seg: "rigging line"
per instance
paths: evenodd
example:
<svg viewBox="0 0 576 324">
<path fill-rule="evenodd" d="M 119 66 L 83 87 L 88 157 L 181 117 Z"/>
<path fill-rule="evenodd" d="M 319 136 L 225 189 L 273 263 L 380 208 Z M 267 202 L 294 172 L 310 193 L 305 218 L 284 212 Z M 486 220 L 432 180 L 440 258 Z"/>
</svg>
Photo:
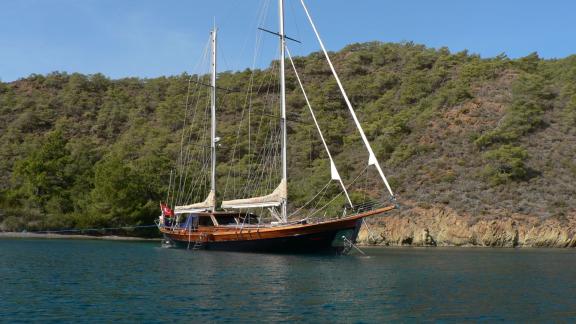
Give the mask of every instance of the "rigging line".
<svg viewBox="0 0 576 324">
<path fill-rule="evenodd" d="M 192 129 L 193 125 L 192 123 L 190 127 L 191 128 L 190 133 L 188 137 L 188 141 L 185 158 L 182 163 L 182 167 L 184 176 L 184 180 L 181 188 L 180 189 L 179 203 L 180 205 L 185 197 L 186 188 L 188 181 L 188 176 L 190 169 L 190 163 L 194 158 L 192 152 L 197 152 L 196 147 L 190 146 L 191 139 L 193 135 Z M 206 137 L 204 131 L 201 139 L 203 143 Z M 205 155 L 206 148 L 201 148 L 201 152 Z M 204 122 L 206 118 L 204 115 Z M 196 105 L 196 110 L 198 108 Z"/>
<path fill-rule="evenodd" d="M 265 118 L 261 114 L 258 123 L 257 131 L 255 136 L 256 140 L 254 144 L 252 144 L 252 135 L 249 139 L 249 143 L 251 147 L 248 157 L 249 157 L 248 166 L 248 178 L 253 180 L 252 173 L 258 173 L 259 167 L 263 162 L 264 157 L 259 154 L 258 150 L 261 146 L 258 141 L 261 137 L 262 130 L 262 126 Z M 245 184 L 244 193 L 248 192 L 253 189 L 247 184 Z M 254 155 L 258 156 L 256 160 L 251 157 Z M 265 100 L 270 98 L 266 95 L 263 99 Z M 263 85 L 266 79 L 264 79 L 260 87 Z M 267 76 L 268 77 L 273 73 L 268 73 Z M 268 102 L 264 101 L 264 107 Z M 267 92 L 269 92 L 269 84 Z M 248 111 L 251 112 L 251 110 Z M 251 122 L 250 125 L 251 128 Z"/>
<path fill-rule="evenodd" d="M 264 170 L 261 176 L 261 180 L 263 183 L 267 183 L 268 191 L 269 191 L 276 187 L 280 179 L 275 179 L 274 171 L 277 170 L 276 167 L 277 158 L 278 158 L 277 152 L 278 136 L 279 134 L 277 130 L 276 132 L 272 132 L 270 139 L 270 146 L 267 151 L 268 151 L 268 158 L 266 162 L 266 170 Z"/>
<path fill-rule="evenodd" d="M 315 202 L 314 206 L 310 209 L 314 211 L 318 209 L 318 206 L 323 200 L 326 195 L 327 191 L 324 191 L 320 197 L 321 198 L 317 199 L 316 204 Z"/>
<path fill-rule="evenodd" d="M 183 154 L 183 145 L 186 127 L 186 121 L 188 116 L 189 106 L 189 100 L 191 85 L 192 76 L 191 75 L 188 82 L 188 86 L 187 93 L 185 103 L 184 120 L 182 136 L 181 135 L 180 152 L 180 162 L 182 162 Z M 210 39 L 209 39 L 205 46 L 204 50 L 203 57 L 200 62 L 205 62 L 207 57 L 208 50 L 208 46 L 210 43 Z M 180 175 L 179 188 L 180 190 L 181 188 L 181 182 L 182 178 Z M 197 78 L 201 77 L 198 74 Z"/>
<path fill-rule="evenodd" d="M 190 134 L 188 138 L 186 153 L 183 163 L 183 169 L 185 166 L 184 177 L 184 181 L 182 191 L 183 193 L 185 190 L 186 185 L 187 187 L 189 169 L 190 163 L 196 159 L 193 157 L 199 153 L 196 152 L 201 151 L 204 155 L 208 145 L 203 145 L 201 146 L 196 144 L 192 144 L 192 136 L 198 135 L 192 132 L 192 125 L 191 127 Z M 200 143 L 206 143 L 206 128 L 204 125 L 204 130 L 201 134 Z M 206 113 L 205 111 L 204 116 L 203 124 L 205 125 L 206 119 Z M 198 109 L 199 99 L 196 106 L 196 112 Z"/>
<path fill-rule="evenodd" d="M 324 191 L 328 186 L 331 182 L 332 181 L 328 181 L 322 189 L 312 198 L 302 206 L 300 207 L 295 211 L 288 216 L 289 217 L 290 217 L 296 214 L 310 203 Z"/>
<path fill-rule="evenodd" d="M 260 151 L 259 150 L 258 159 L 255 164 L 254 171 L 250 171 L 256 175 L 252 176 L 249 176 L 248 181 L 246 181 L 243 191 L 245 196 L 256 196 L 261 192 L 259 190 L 255 189 L 260 181 L 258 175 L 259 171 L 264 169 L 267 162 L 266 162 L 268 157 L 267 152 L 269 150 L 269 146 L 266 144 L 267 140 L 266 138 L 264 145 Z"/>
<path fill-rule="evenodd" d="M 190 90 L 192 77 L 191 75 L 188 81 L 188 85 L 185 104 L 184 120 L 182 130 L 179 159 L 177 165 L 177 167 L 181 170 L 182 166 L 183 152 L 183 141 L 186 131 L 186 121 L 188 113 L 188 107 L 189 109 L 188 103 L 190 92 Z M 182 174 L 181 175 L 181 171 L 179 175 L 178 196 L 181 189 Z M 178 198 L 176 198 L 176 203 L 178 203 Z"/>
<path fill-rule="evenodd" d="M 259 158 L 256 162 L 256 167 L 254 167 L 254 171 L 251 173 L 249 173 L 248 180 L 245 184 L 245 188 L 244 190 L 245 194 L 249 195 L 250 196 L 254 194 L 255 192 L 254 188 L 255 188 L 257 183 L 259 180 L 257 175 L 259 170 L 263 168 L 265 168 L 265 164 L 267 157 L 266 152 L 268 148 L 267 145 L 265 145 L 261 151 L 259 153 Z M 266 144 L 267 140 L 266 138 L 264 145 L 265 144 Z M 254 173 L 254 176 L 251 176 L 252 173 Z"/>
<path fill-rule="evenodd" d="M 264 148 L 263 152 L 262 152 L 265 159 L 262 159 L 262 166 L 260 172 L 260 176 L 259 176 L 257 181 L 260 183 L 265 183 L 264 180 L 266 176 L 266 172 L 270 170 L 271 170 L 270 165 L 274 159 L 274 157 L 272 153 L 274 147 L 267 145 Z M 274 141 L 274 133 L 270 132 L 269 142 L 267 139 L 267 143 L 270 143 Z M 253 185 L 256 186 L 256 180 Z"/>
<path fill-rule="evenodd" d="M 268 194 L 267 189 L 265 192 L 262 187 L 265 183 L 266 174 L 269 173 L 271 163 L 274 159 L 273 152 L 273 147 L 270 145 L 266 145 L 263 149 L 261 153 L 261 158 L 258 165 L 261 166 L 255 170 L 255 175 L 252 180 L 249 184 L 248 191 L 252 196 L 254 195 L 263 193 Z M 272 131 L 266 142 L 270 142 L 274 140 L 274 134 Z"/>
<path fill-rule="evenodd" d="M 188 143 L 185 145 L 190 146 L 196 148 L 211 148 L 209 147 L 211 146 L 207 145 L 192 143 Z"/>
<path fill-rule="evenodd" d="M 205 187 L 205 180 L 207 176 L 207 169 L 209 163 L 206 158 L 206 150 L 203 155 L 205 158 L 201 165 L 200 169 L 197 173 L 198 175 L 190 185 L 188 192 L 185 196 L 185 201 L 190 202 L 195 195 L 196 189 L 197 187 L 199 192 L 195 196 L 201 197 L 197 199 L 202 199 L 201 194 L 201 189 L 204 184 Z"/>
<path fill-rule="evenodd" d="M 208 142 L 208 123 L 210 112 L 209 114 L 210 106 L 210 100 L 209 96 L 204 96 L 205 103 L 203 119 L 201 121 L 201 130 L 200 134 L 195 134 L 196 136 L 200 135 L 199 142 L 204 143 Z M 190 153 L 196 149 L 189 144 L 192 142 L 192 133 L 191 131 L 188 141 L 188 148 L 185 162 L 187 166 L 193 158 L 193 155 Z M 201 151 L 205 154 L 206 150 L 210 145 L 204 145 Z M 186 179 L 188 176 L 189 168 L 186 168 Z M 207 92 L 210 90 L 206 90 Z M 203 158 L 206 159 L 206 157 Z"/>
<path fill-rule="evenodd" d="M 270 95 L 271 91 L 271 87 L 277 87 L 276 83 L 275 74 L 277 67 L 277 61 L 273 61 L 271 66 L 264 74 L 264 76 L 259 84 L 258 88 L 255 93 L 260 94 L 265 86 L 266 90 L 262 96 L 263 100 L 264 109 L 268 106 L 265 104 L 270 102 L 274 103 L 275 97 Z"/>
<path fill-rule="evenodd" d="M 194 112 L 190 120 L 190 124 L 188 127 L 189 133 L 188 133 L 186 145 L 190 145 L 193 136 L 197 136 L 196 132 L 194 131 L 196 128 L 195 124 L 197 116 L 198 116 L 198 109 L 201 101 L 201 97 L 203 97 L 205 101 L 208 100 L 203 91 L 199 91 L 197 86 L 197 88 L 195 94 L 195 103 L 193 112 Z M 205 126 L 206 119 L 205 115 L 203 120 L 201 120 L 203 126 L 204 124 Z M 185 162 L 189 161 L 189 156 L 186 156 Z M 203 76 L 203 78 L 205 77 L 207 76 Z"/>
<path fill-rule="evenodd" d="M 321 208 L 309 215 L 307 218 L 311 217 L 320 211 L 324 209 L 337 199 L 341 194 L 342 196 L 342 192 L 341 192 L 337 195 L 330 201 Z M 347 188 L 348 189 L 352 188 L 351 187 L 356 181 L 364 172 L 368 167 L 370 165 L 366 165 L 364 168 L 356 178 L 351 182 Z"/>
<path fill-rule="evenodd" d="M 333 203 L 336 199 L 342 195 L 342 192 L 339 193 L 339 194 L 335 196 L 335 197 L 322 207 L 319 209 L 318 209 L 311 214 L 306 217 L 307 218 L 309 218 L 313 216 L 319 212 L 323 210 L 328 206 Z"/>
<path fill-rule="evenodd" d="M 172 170 L 170 170 L 169 185 L 167 192 L 166 199 L 166 203 L 169 204 L 169 197 L 171 188 L 172 180 Z"/>
<path fill-rule="evenodd" d="M 268 85 L 266 92 L 264 106 L 264 111 L 266 107 L 275 107 L 277 103 L 276 100 L 276 96 L 270 96 L 272 86 L 273 87 L 278 87 L 277 82 L 270 82 Z M 257 138 L 259 138 L 261 133 L 263 129 L 263 126 L 265 122 L 265 114 L 261 112 L 258 128 L 257 134 Z M 272 126 L 270 119 L 268 122 L 269 127 L 267 129 L 271 135 L 275 128 Z M 277 69 L 274 64 L 270 71 L 269 76 L 271 81 L 274 73 L 271 73 Z M 269 109 L 272 110 L 272 108 Z"/>
<path fill-rule="evenodd" d="M 146 228 L 157 227 L 156 223 L 149 225 L 135 225 L 131 226 L 113 227 L 94 228 L 74 229 L 53 230 L 39 231 L 32 231 L 27 233 L 38 234 L 46 234 L 55 233 L 72 232 L 93 231 L 112 230 L 125 229 L 142 228 Z"/>
<path fill-rule="evenodd" d="M 194 126 L 194 122 L 198 113 L 197 113 L 200 102 L 199 96 L 201 92 L 199 90 L 198 99 L 196 103 L 194 117 L 190 125 L 190 132 L 188 137 L 186 154 L 183 163 L 183 167 L 186 167 L 185 176 L 184 187 L 186 184 L 186 180 L 188 176 L 189 171 L 188 167 L 193 158 L 192 152 L 195 152 L 194 144 L 191 144 L 193 136 L 199 136 L 193 130 Z M 208 100 L 205 95 L 205 105 L 203 119 L 200 121 L 203 128 L 201 134 L 200 142 L 203 143 L 207 141 L 207 137 L 206 133 L 207 131 L 208 109 Z M 205 148 L 203 148 L 201 152 L 205 152 Z M 184 190 L 184 188 L 181 189 Z"/>
<path fill-rule="evenodd" d="M 188 192 L 184 197 L 184 201 L 190 202 L 196 191 L 196 187 L 200 192 L 200 189 L 204 183 L 206 176 L 209 161 L 207 157 L 207 148 L 202 151 L 203 160 L 200 164 L 200 170 L 196 171 L 197 177 L 192 179 L 189 187 Z M 197 194 L 200 196 L 200 193 Z M 185 192 L 185 190 L 182 191 Z"/>
<path fill-rule="evenodd" d="M 307 95 L 302 83 L 291 55 L 287 46 L 286 51 L 288 55 L 289 60 L 292 66 L 297 80 L 306 102 L 310 113 L 318 132 L 330 161 L 331 172 L 331 176 L 334 181 L 335 174 L 332 173 L 335 171 L 339 182 L 342 188 L 351 207 L 353 207 L 351 200 L 344 184 L 338 172 L 331 154 L 323 135 Z M 334 168 L 334 170 L 331 169 Z"/>
<path fill-rule="evenodd" d="M 295 16 L 296 12 L 293 1 L 287 1 L 290 3 L 290 7 L 292 10 L 292 16 L 291 14 L 293 24 L 296 28 L 296 37 L 299 39 L 301 39 L 300 31 L 299 26 L 297 22 L 297 20 Z"/>
<path fill-rule="evenodd" d="M 180 176 L 179 180 L 180 184 L 178 190 L 178 195 L 176 199 L 177 203 L 180 204 L 182 200 L 182 195 L 185 191 L 186 184 L 187 180 L 188 170 L 187 166 L 188 166 L 191 160 L 190 156 L 191 152 L 195 148 L 191 148 L 190 145 L 191 139 L 194 134 L 193 130 L 195 121 L 198 114 L 198 108 L 200 101 L 199 99 L 201 92 L 196 90 L 195 95 L 195 103 L 192 117 L 190 122 L 190 126 L 183 128 L 183 136 L 185 135 L 187 130 L 189 129 L 189 135 L 184 137 L 188 139 L 187 143 L 187 147 L 185 153 L 180 160 Z M 185 149 L 183 143 L 181 146 L 181 150 Z"/>
<path fill-rule="evenodd" d="M 236 157 L 240 136 L 240 132 L 244 119 L 245 114 L 248 106 L 248 121 L 249 133 L 250 131 L 250 108 L 252 105 L 252 101 L 255 73 L 256 75 L 256 62 L 259 55 L 262 42 L 262 37 L 261 33 L 256 33 L 256 39 L 254 52 L 253 56 L 251 74 L 250 73 L 249 83 L 244 101 L 243 107 L 241 113 L 241 118 L 237 130 L 236 139 L 233 148 L 231 161 L 234 162 Z M 258 25 L 264 21 L 268 11 L 269 1 L 263 1 L 261 4 L 261 10 L 257 24 Z M 228 173 L 225 186 L 225 193 L 228 189 L 229 180 L 233 170 L 233 163 L 231 163 Z M 237 177 L 234 173 L 233 182 L 233 192 L 237 191 L 236 181 Z M 249 148 L 248 152 L 250 152 L 250 133 L 248 137 L 249 141 L 248 144 Z"/>
<path fill-rule="evenodd" d="M 237 128 L 236 133 L 235 142 L 232 149 L 232 155 L 230 159 L 230 165 L 228 169 L 226 180 L 224 188 L 224 192 L 222 196 L 225 197 L 228 189 L 228 186 L 231 175 L 235 160 L 236 156 L 236 151 L 239 138 L 239 134 L 241 127 L 242 122 L 244 118 L 245 109 L 244 105 L 240 113 L 240 121 Z M 235 180 L 233 180 L 233 188 L 235 185 Z M 237 118 L 238 113 L 235 113 L 235 118 L 236 116 Z"/>
<path fill-rule="evenodd" d="M 270 153 L 273 149 L 268 139 L 273 137 L 273 133 L 270 133 L 270 135 L 266 140 L 259 155 L 259 159 L 256 165 L 258 166 L 254 173 L 260 173 L 260 176 L 256 176 L 249 178 L 249 180 L 246 184 L 246 189 L 245 187 L 244 194 L 250 193 L 248 194 L 252 197 L 263 190 L 254 190 L 258 188 L 256 184 L 261 183 L 265 185 L 265 181 L 263 181 L 266 172 L 270 163 L 270 155 L 273 153 Z"/>
<path fill-rule="evenodd" d="M 264 1 L 260 1 L 260 3 L 258 7 L 259 9 L 255 11 L 256 13 L 256 19 L 250 19 L 250 21 L 255 23 L 250 23 L 249 22 L 247 30 L 251 31 L 255 28 L 252 27 L 257 25 L 255 25 L 256 23 L 254 22 L 261 20 L 260 17 L 262 14 L 262 9 L 264 6 Z M 245 33 L 246 37 L 244 39 L 243 44 L 239 53 L 236 57 L 244 58 L 245 52 L 248 47 L 248 43 L 250 38 L 249 36 L 251 35 L 249 31 Z M 244 2 L 243 0 L 241 1 Z"/>
<path fill-rule="evenodd" d="M 394 195 L 386 177 L 385 176 L 368 140 L 363 130 L 354 110 L 335 69 L 332 63 L 324 44 L 321 39 L 314 23 L 303 0 L 300 0 L 309 21 L 325 56 L 332 72 L 336 80 L 343 97 L 346 103 L 355 123 L 363 141 L 369 153 L 369 165 L 373 164 L 376 168 L 391 196 L 394 200 Z"/>
<path fill-rule="evenodd" d="M 189 126 L 184 128 L 185 132 L 184 134 L 187 139 L 186 143 L 190 144 L 192 137 L 196 135 L 195 128 L 196 128 L 195 124 L 198 114 L 198 108 L 200 104 L 202 95 L 203 95 L 203 91 L 199 91 L 199 84 L 200 80 L 206 77 L 206 73 L 201 75 L 198 75 L 196 87 L 194 92 L 194 96 L 195 100 L 194 108 L 190 117 L 187 115 L 185 120 L 188 120 L 190 118 Z M 188 164 L 190 160 L 191 149 L 188 145 L 187 148 L 186 153 L 182 159 L 181 163 L 181 167 L 184 168 Z M 207 60 L 207 53 L 205 53 L 204 62 Z M 186 136 L 187 131 L 188 135 Z"/>
<path fill-rule="evenodd" d="M 276 181 L 275 182 L 273 171 L 276 170 L 280 170 L 276 167 L 278 167 L 278 159 L 276 158 L 272 158 L 272 161 L 270 166 L 270 170 L 268 173 L 268 190 L 272 190 L 273 186 L 274 186 Z M 279 156 L 278 152 L 278 148 L 280 132 L 276 132 L 274 143 L 271 144 L 275 145 L 271 148 L 272 152 L 272 156 L 275 157 Z"/>
<path fill-rule="evenodd" d="M 188 196 L 190 197 L 196 187 L 196 184 L 200 184 L 199 189 L 207 185 L 202 181 L 206 181 L 207 171 L 206 171 L 209 164 L 211 165 L 211 160 L 212 158 L 208 147 L 206 147 L 202 150 L 203 156 L 203 164 L 202 169 L 194 183 L 191 189 L 191 194 Z M 202 142 L 207 141 L 208 135 L 208 120 L 210 116 L 211 118 L 211 113 L 209 113 L 210 108 L 210 104 L 207 95 L 206 100 L 206 104 L 204 112 L 203 128 L 202 137 Z M 201 196 L 203 192 L 202 191 L 198 193 L 198 196 Z"/>
<path fill-rule="evenodd" d="M 259 93 L 261 88 L 265 84 L 268 77 L 270 76 L 271 72 L 270 70 L 265 72 L 264 76 L 260 82 L 256 91 L 254 91 L 254 78 L 257 71 L 255 70 L 256 60 L 257 56 L 258 58 L 259 48 L 261 45 L 261 37 L 257 34 L 258 43 L 257 41 L 258 47 L 255 52 L 253 63 L 253 68 L 251 72 L 250 80 L 250 84 L 247 90 L 246 95 L 245 102 L 244 106 L 249 108 L 249 115 L 251 112 L 250 110 L 252 106 L 252 98 L 254 97 L 254 93 Z M 250 126 L 250 122 L 248 125 Z"/>
<path fill-rule="evenodd" d="M 249 94 L 248 117 L 248 160 L 249 172 L 251 169 L 251 137 L 252 139 L 251 132 L 251 113 L 253 93 L 251 92 Z M 262 43 L 262 37 L 257 32 L 257 50 L 259 51 L 254 53 L 253 64 L 253 70 L 256 64 L 256 60 L 259 55 L 261 49 Z M 263 21 L 267 17 L 269 2 L 268 0 L 265 5 L 261 18 Z M 253 89 L 248 90 L 251 91 Z"/>
<path fill-rule="evenodd" d="M 166 200 L 166 202 L 168 205 L 173 207 L 174 201 L 174 194 L 173 192 L 171 197 L 170 195 L 170 192 L 175 190 L 174 189 L 172 186 L 172 181 L 174 180 L 172 177 L 172 173 L 174 170 L 175 169 L 171 169 L 170 172 L 170 182 L 168 186 L 168 194 Z M 176 185 L 175 183 L 174 186 Z"/>
<path fill-rule="evenodd" d="M 195 163 L 188 162 L 187 167 L 187 173 L 190 169 L 194 168 L 194 173 L 197 175 L 189 180 L 187 179 L 183 188 L 181 192 L 180 203 L 185 202 L 190 202 L 191 193 L 194 192 L 197 185 L 202 179 L 203 174 L 206 163 L 206 153 L 207 149 L 203 148 L 202 150 L 198 151 L 197 155 L 203 158 L 202 160 L 198 159 L 194 161 Z"/>
<path fill-rule="evenodd" d="M 225 88 L 217 86 L 215 88 L 219 90 L 220 90 L 224 91 L 228 93 L 235 92 L 240 92 L 240 90 L 238 89 L 233 89 Z M 210 84 L 208 84 L 203 82 L 195 81 L 191 81 L 200 85 L 211 88 L 214 87 Z"/>
<path fill-rule="evenodd" d="M 188 130 L 186 126 L 186 122 L 188 119 L 188 113 L 190 110 L 191 105 L 190 104 L 190 93 L 192 92 L 195 94 L 195 98 L 194 102 L 196 103 L 190 123 L 190 136 L 192 136 L 192 130 L 195 119 L 198 103 L 199 103 L 198 98 L 200 94 L 198 90 L 198 86 L 192 91 L 190 83 L 193 76 L 191 76 L 188 81 L 188 87 L 186 95 L 186 101 L 185 108 L 183 125 L 182 130 L 182 136 L 181 141 L 185 137 Z M 180 171 L 185 164 L 187 157 L 182 156 L 183 146 L 181 142 L 181 154 L 179 162 L 180 166 Z M 207 47 L 205 47 L 203 58 L 201 61 L 206 61 L 207 53 Z M 202 77 L 201 72 L 195 76 L 198 80 Z M 199 62 L 195 68 L 197 70 L 201 62 Z M 180 176 L 182 175 L 180 172 Z"/>
<path fill-rule="evenodd" d="M 272 166 L 275 161 L 275 150 L 277 142 L 278 134 L 279 134 L 278 129 L 274 129 L 272 121 L 268 121 L 269 132 L 269 136 L 267 136 L 266 140 L 262 147 L 260 165 L 260 174 L 258 182 L 265 183 L 264 179 L 265 179 L 267 172 L 270 176 L 273 170 Z"/>
<path fill-rule="evenodd" d="M 236 137 L 232 152 L 232 157 L 231 161 L 234 162 L 236 158 L 236 153 L 239 145 L 240 133 L 244 121 L 244 117 L 246 113 L 246 107 L 252 104 L 248 104 L 251 91 L 253 87 L 255 73 L 254 68 L 251 73 L 249 84 L 243 107 L 240 115 L 240 121 L 237 128 L 236 133 Z M 233 163 L 229 167 L 226 183 L 225 190 L 227 190 L 228 186 L 228 181 L 232 172 L 233 168 Z M 233 183 L 233 192 L 237 192 L 236 185 L 236 180 L 237 176 L 234 172 Z"/>
<path fill-rule="evenodd" d="M 190 193 L 187 198 L 190 199 L 195 188 L 197 183 L 201 187 L 206 176 L 206 171 L 205 170 L 210 162 L 211 158 L 207 155 L 208 148 L 202 148 L 202 155 L 203 159 L 202 164 L 202 168 L 198 174 L 197 178 L 192 180 L 194 184 L 191 184 Z M 208 105 L 205 109 L 204 120 L 204 124 L 203 122 L 204 128 L 202 134 L 202 141 L 206 140 L 207 136 L 207 124 L 206 122 L 208 118 L 208 112 L 209 108 Z M 189 169 L 188 167 L 186 170 L 186 176 L 188 175 Z"/>
<path fill-rule="evenodd" d="M 258 114 L 264 117 L 268 117 L 276 119 L 280 119 L 280 115 L 278 115 L 267 113 L 261 112 Z M 287 121 L 297 123 L 304 124 L 308 124 L 308 123 L 296 118 L 286 118 Z"/>
<path fill-rule="evenodd" d="M 208 178 L 208 174 L 207 170 L 209 166 L 209 162 L 205 163 L 202 169 L 203 171 L 199 176 L 198 178 L 197 187 L 191 189 L 189 193 L 188 200 L 189 201 L 191 201 L 193 197 L 196 197 L 195 201 L 199 201 L 200 202 L 204 201 L 204 200 L 206 196 Z"/>
<path fill-rule="evenodd" d="M 232 156 L 230 160 L 230 166 L 229 166 L 225 184 L 225 188 L 224 190 L 223 197 L 225 197 L 228 189 L 229 180 L 234 166 L 236 151 L 239 135 L 240 127 L 241 123 L 239 123 L 236 134 L 236 138 L 235 143 L 232 150 Z M 243 107 L 241 114 L 241 120 L 243 120 L 245 110 Z M 233 180 L 233 181 L 234 183 L 232 184 L 234 188 L 235 186 L 235 180 Z"/>
<path fill-rule="evenodd" d="M 200 99 L 202 95 L 203 92 L 198 90 L 198 85 L 195 90 L 195 96 L 193 113 L 190 119 L 190 124 L 188 128 L 184 128 L 189 132 L 187 138 L 187 145 L 191 145 L 190 144 L 192 137 L 196 135 L 194 131 L 196 127 L 195 125 L 196 119 L 198 115 L 198 108 L 200 104 Z M 189 146 L 185 157 L 182 162 L 182 166 L 184 166 L 189 160 L 190 151 L 190 147 Z M 204 77 L 206 76 L 201 76 Z"/>
<path fill-rule="evenodd" d="M 271 68 L 265 76 L 260 85 L 258 92 L 262 87 L 265 83 L 268 78 L 272 79 L 273 75 L 274 68 Z M 256 134 L 256 138 L 257 140 L 260 136 L 264 118 L 261 114 L 258 122 L 258 126 Z M 266 93 L 264 96 L 264 100 L 263 104 L 265 108 L 268 99 L 270 99 L 269 95 L 270 91 L 271 83 L 267 83 Z M 252 161 L 251 157 L 252 157 L 250 146 L 251 146 L 251 136 L 249 136 L 249 164 L 250 168 L 249 170 L 253 169 L 252 165 Z M 250 117 L 252 112 L 252 108 L 250 105 L 249 114 L 249 133 L 251 129 L 251 122 Z M 257 143 L 254 144 L 257 145 Z M 273 65 L 274 67 L 274 62 Z"/>
</svg>

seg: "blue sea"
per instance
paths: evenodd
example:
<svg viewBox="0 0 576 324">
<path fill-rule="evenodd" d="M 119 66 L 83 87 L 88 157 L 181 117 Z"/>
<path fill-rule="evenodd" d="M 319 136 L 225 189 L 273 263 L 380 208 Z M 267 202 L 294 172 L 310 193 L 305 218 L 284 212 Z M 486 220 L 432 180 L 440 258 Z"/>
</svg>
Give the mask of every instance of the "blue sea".
<svg viewBox="0 0 576 324">
<path fill-rule="evenodd" d="M 366 256 L 277 255 L 179 250 L 163 248 L 156 242 L 129 242 L 86 240 L 48 240 L 0 239 L 0 322 L 143 322 L 147 323 L 164 322 L 188 323 L 195 322 L 262 322 L 363 323 L 436 321 L 441 322 L 484 321 L 541 322 L 576 321 L 576 250 L 560 249 L 391 248 L 365 248 Z"/>
</svg>

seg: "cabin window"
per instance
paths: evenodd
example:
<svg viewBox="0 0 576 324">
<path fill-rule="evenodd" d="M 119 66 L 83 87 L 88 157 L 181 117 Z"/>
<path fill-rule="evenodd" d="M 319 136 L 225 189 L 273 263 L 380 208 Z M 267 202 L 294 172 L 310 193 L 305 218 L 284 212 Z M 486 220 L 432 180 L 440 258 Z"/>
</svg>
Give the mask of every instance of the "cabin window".
<svg viewBox="0 0 576 324">
<path fill-rule="evenodd" d="M 193 214 L 189 214 L 187 215 L 183 215 L 179 217 L 179 222 L 181 222 L 177 225 L 181 228 L 193 228 L 197 227 L 198 217 L 197 215 Z"/>
<path fill-rule="evenodd" d="M 226 225 L 233 224 L 237 224 L 236 218 L 232 215 L 217 215 L 216 218 L 219 225 Z"/>
<path fill-rule="evenodd" d="M 208 215 L 204 216 L 200 216 L 198 220 L 198 225 L 201 226 L 214 226 L 214 225 L 210 216 Z"/>
</svg>

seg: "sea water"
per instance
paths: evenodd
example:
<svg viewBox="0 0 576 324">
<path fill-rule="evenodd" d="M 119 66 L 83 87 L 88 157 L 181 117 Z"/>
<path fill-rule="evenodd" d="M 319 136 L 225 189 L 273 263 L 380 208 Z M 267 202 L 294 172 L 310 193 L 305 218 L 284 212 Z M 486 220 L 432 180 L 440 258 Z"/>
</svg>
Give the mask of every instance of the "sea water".
<svg viewBox="0 0 576 324">
<path fill-rule="evenodd" d="M 571 249 L 385 248 L 365 248 L 366 256 L 280 255 L 195 251 L 162 248 L 158 242 L 128 242 L 85 240 L 42 240 L 4 239 L 0 242 L 0 322 L 184 322 L 333 322 L 436 321 L 451 322 L 474 321 L 576 321 L 576 251 Z"/>
</svg>

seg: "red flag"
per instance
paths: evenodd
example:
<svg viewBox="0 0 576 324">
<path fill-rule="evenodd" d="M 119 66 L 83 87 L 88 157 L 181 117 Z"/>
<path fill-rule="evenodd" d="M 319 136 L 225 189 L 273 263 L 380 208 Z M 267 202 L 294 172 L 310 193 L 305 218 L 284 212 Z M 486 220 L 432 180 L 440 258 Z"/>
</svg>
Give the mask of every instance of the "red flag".
<svg viewBox="0 0 576 324">
<path fill-rule="evenodd" d="M 164 216 L 169 217 L 175 216 L 173 210 L 169 208 L 167 204 L 162 203 L 160 204 L 161 210 Z"/>
</svg>

